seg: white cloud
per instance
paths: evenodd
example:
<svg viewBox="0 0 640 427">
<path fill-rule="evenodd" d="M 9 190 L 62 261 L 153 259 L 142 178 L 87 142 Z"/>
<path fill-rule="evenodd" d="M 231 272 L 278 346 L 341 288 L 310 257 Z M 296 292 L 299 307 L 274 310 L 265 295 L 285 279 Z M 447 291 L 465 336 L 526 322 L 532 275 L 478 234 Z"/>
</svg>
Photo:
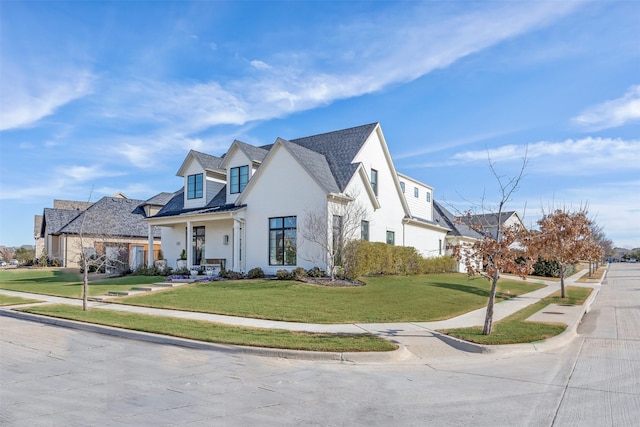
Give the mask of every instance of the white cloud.
<svg viewBox="0 0 640 427">
<path fill-rule="evenodd" d="M 252 66 L 257 69 L 262 70 L 271 69 L 272 67 L 266 63 L 262 61 L 258 60 L 252 60 L 253 61 L 250 61 L 251 66 Z"/>
<path fill-rule="evenodd" d="M 240 77 L 224 83 L 216 81 L 193 83 L 167 83 L 155 81 L 119 82 L 113 86 L 118 87 L 106 107 L 105 116 L 135 121 L 144 120 L 167 127 L 170 131 L 189 135 L 220 124 L 241 125 L 251 121 L 271 119 L 314 108 L 339 100 L 379 91 L 392 84 L 414 80 L 436 69 L 445 67 L 466 56 L 543 26 L 571 12 L 579 2 L 500 3 L 479 3 L 479 11 L 466 7 L 454 13 L 423 3 L 414 4 L 410 10 L 376 16 L 344 25 L 320 24 L 318 31 L 328 30 L 322 26 L 331 25 L 330 35 L 317 45 L 309 46 L 303 51 L 278 51 L 265 61 L 255 59 L 249 63 L 257 69 L 270 71 L 258 76 Z"/>
<path fill-rule="evenodd" d="M 55 172 L 56 176 L 66 177 L 76 182 L 82 182 L 91 181 L 99 178 L 120 176 L 125 174 L 122 172 L 111 170 L 106 170 L 100 165 L 85 166 L 77 165 L 72 166 L 63 166 L 56 168 Z"/>
<path fill-rule="evenodd" d="M 0 130 L 6 130 L 31 126 L 41 119 L 52 114 L 63 105 L 92 93 L 93 76 L 89 71 L 82 69 L 59 69 L 55 72 L 45 75 L 40 71 L 35 71 L 27 69 L 19 69 L 13 66 L 3 64 L 2 78 L 0 80 L 0 91 L 4 100 L 0 104 Z M 41 70 L 48 70 L 51 68 L 42 64 Z"/>
<path fill-rule="evenodd" d="M 519 145 L 507 145 L 485 150 L 475 150 L 458 153 L 443 164 L 430 164 L 430 166 L 445 166 L 478 162 L 487 162 L 489 156 L 493 162 L 520 162 L 526 154 L 530 163 L 535 170 L 548 172 L 556 174 L 575 174 L 590 173 L 596 166 L 600 171 L 637 169 L 640 159 L 640 140 L 625 140 L 618 138 L 596 138 L 588 137 L 576 140 L 570 139 L 560 142 L 552 142 L 542 141 L 525 146 Z"/>
<path fill-rule="evenodd" d="M 589 108 L 576 117 L 572 119 L 573 123 L 590 131 L 594 131 L 612 128 L 621 126 L 627 123 L 640 120 L 640 85 L 636 85 L 629 88 L 625 94 L 620 98 L 606 101 L 598 105 Z"/>
</svg>

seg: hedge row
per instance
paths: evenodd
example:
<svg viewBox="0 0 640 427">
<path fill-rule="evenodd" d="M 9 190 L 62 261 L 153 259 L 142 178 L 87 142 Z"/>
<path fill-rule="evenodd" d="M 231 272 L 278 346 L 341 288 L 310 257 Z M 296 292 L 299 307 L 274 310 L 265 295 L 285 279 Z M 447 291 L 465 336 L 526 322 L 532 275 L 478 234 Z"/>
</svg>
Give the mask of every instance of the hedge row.
<svg viewBox="0 0 640 427">
<path fill-rule="evenodd" d="M 457 270 L 457 261 L 448 255 L 435 258 L 423 258 L 414 247 L 395 246 L 379 242 L 371 242 L 360 240 L 352 240 L 346 246 L 343 261 L 343 268 L 340 275 L 353 280 L 360 276 L 377 275 L 407 275 L 452 272 Z"/>
</svg>

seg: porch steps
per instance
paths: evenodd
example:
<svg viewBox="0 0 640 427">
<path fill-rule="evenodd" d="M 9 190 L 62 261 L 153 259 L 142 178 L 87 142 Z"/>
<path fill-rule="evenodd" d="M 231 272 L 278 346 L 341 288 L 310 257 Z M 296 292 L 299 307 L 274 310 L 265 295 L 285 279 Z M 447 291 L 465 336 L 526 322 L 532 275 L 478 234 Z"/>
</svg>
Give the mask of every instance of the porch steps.
<svg viewBox="0 0 640 427">
<path fill-rule="evenodd" d="M 154 289 L 154 287 L 148 286 L 134 286 L 136 287 L 132 287 L 131 290 L 136 291 L 153 291 Z"/>
<path fill-rule="evenodd" d="M 135 292 L 133 291 L 109 291 L 108 293 L 109 295 L 120 296 L 126 296 L 130 295 Z"/>
<path fill-rule="evenodd" d="M 150 292 L 166 288 L 174 287 L 194 282 L 190 279 L 179 279 L 171 282 L 162 282 L 154 283 L 148 286 L 133 286 L 131 290 L 127 290 L 109 291 L 107 296 L 103 296 L 103 298 L 115 297 L 122 296 L 127 296 L 144 292 Z"/>
</svg>

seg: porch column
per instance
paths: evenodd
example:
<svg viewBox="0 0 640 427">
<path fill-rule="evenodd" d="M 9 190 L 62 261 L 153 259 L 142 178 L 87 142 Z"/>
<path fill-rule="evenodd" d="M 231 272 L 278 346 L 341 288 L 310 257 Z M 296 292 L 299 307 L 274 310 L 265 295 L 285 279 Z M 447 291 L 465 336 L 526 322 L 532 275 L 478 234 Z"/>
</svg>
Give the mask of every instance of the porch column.
<svg viewBox="0 0 640 427">
<path fill-rule="evenodd" d="M 154 238 L 153 234 L 152 225 L 148 223 L 148 253 L 147 266 L 150 267 L 154 265 L 154 253 L 153 248 Z"/>
<path fill-rule="evenodd" d="M 241 239 L 241 222 L 234 218 L 233 237 L 233 253 L 232 266 L 231 271 L 241 271 L 242 269 L 240 261 Z"/>
<path fill-rule="evenodd" d="M 187 234 L 185 243 L 185 247 L 187 254 L 187 268 L 191 268 L 193 265 L 193 255 L 192 251 L 193 241 L 192 243 L 193 235 L 193 230 L 192 226 L 191 221 L 187 221 Z"/>
</svg>

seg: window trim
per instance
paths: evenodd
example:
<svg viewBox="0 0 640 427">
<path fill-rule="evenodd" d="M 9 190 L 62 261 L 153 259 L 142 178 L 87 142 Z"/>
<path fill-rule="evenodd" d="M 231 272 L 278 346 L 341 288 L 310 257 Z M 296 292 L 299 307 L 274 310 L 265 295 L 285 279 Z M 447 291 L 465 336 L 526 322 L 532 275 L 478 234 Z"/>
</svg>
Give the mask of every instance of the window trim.
<svg viewBox="0 0 640 427">
<path fill-rule="evenodd" d="M 370 239 L 370 222 L 366 220 L 361 220 L 361 240 L 365 241 L 369 241 Z"/>
<path fill-rule="evenodd" d="M 428 191 L 426 191 L 426 200 L 427 202 L 431 202 L 431 193 Z"/>
<path fill-rule="evenodd" d="M 246 165 L 230 168 L 229 177 L 229 190 L 230 194 L 238 194 L 242 192 L 246 187 L 248 183 L 249 177 L 249 167 L 250 166 Z M 234 172 L 238 173 L 234 177 Z M 243 177 L 245 178 L 243 181 Z"/>
<path fill-rule="evenodd" d="M 401 190 L 404 195 L 405 192 L 405 183 L 402 181 L 400 181 Z"/>
<path fill-rule="evenodd" d="M 286 217 L 270 217 L 268 220 L 268 265 L 273 266 L 297 266 L 297 216 L 288 216 Z M 294 253 L 287 255 L 287 249 L 286 240 L 287 232 L 289 232 L 289 236 L 293 242 L 292 249 Z M 281 225 L 274 226 L 272 221 L 279 221 Z M 280 232 L 281 242 L 279 243 L 279 237 L 278 232 Z M 294 260 L 290 260 L 291 254 Z M 293 226 L 290 224 L 293 219 Z M 274 231 L 274 238 L 271 237 Z M 272 258 L 272 251 L 275 253 Z M 278 258 L 282 259 L 278 263 Z M 293 230 L 293 236 L 290 235 Z"/>
<path fill-rule="evenodd" d="M 187 178 L 187 199 L 190 200 L 199 199 L 203 198 L 204 188 L 204 184 L 203 173 L 188 175 Z M 199 188 L 197 187 L 199 183 Z"/>
<path fill-rule="evenodd" d="M 374 192 L 375 196 L 378 196 L 378 172 L 377 170 L 372 168 L 371 171 L 370 182 Z"/>
<path fill-rule="evenodd" d="M 414 196 L 415 198 L 419 198 L 419 189 L 418 187 L 414 187 Z"/>
</svg>

